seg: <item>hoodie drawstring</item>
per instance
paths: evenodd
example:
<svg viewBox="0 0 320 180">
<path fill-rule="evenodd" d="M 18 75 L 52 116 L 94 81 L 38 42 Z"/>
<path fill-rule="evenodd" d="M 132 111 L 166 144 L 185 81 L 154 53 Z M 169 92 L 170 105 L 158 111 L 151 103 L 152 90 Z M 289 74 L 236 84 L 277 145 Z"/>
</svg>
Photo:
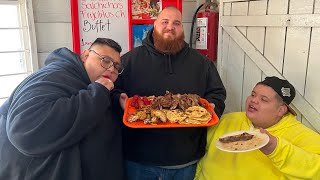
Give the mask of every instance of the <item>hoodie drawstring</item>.
<svg viewBox="0 0 320 180">
<path fill-rule="evenodd" d="M 165 56 L 168 56 L 165 61 L 165 72 L 170 73 L 168 74 L 173 74 L 173 71 L 171 59 L 171 55 L 166 55 L 165 53 Z"/>
</svg>

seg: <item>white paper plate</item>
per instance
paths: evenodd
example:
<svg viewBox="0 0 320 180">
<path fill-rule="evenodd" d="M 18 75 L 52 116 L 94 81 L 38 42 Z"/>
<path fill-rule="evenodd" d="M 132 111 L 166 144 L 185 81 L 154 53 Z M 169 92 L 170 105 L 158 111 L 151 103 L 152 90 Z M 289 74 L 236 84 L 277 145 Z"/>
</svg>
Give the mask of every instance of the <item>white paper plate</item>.
<svg viewBox="0 0 320 180">
<path fill-rule="evenodd" d="M 263 134 L 259 131 L 248 131 L 239 131 L 226 134 L 223 135 L 216 140 L 215 144 L 217 148 L 223 151 L 230 152 L 246 152 L 256 150 L 266 145 L 269 141 L 269 137 L 267 134 Z M 223 138 L 224 137 L 238 135 L 243 133 L 245 132 L 246 132 L 255 136 L 250 140 L 244 141 L 240 141 L 227 143 L 223 143 L 219 141 L 219 138 Z"/>
</svg>

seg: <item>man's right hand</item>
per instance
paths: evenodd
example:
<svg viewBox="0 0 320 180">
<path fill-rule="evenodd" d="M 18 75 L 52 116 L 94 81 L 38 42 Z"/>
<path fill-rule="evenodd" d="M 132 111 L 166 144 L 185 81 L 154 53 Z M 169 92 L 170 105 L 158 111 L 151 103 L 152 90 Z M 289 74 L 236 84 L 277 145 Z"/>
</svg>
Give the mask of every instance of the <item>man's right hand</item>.
<svg viewBox="0 0 320 180">
<path fill-rule="evenodd" d="M 128 98 L 127 94 L 125 93 L 121 93 L 120 96 L 119 101 L 120 105 L 124 111 L 126 103 L 126 102 Z"/>
<path fill-rule="evenodd" d="M 96 82 L 101 84 L 106 87 L 109 91 L 113 90 L 114 86 L 114 82 L 110 79 L 105 77 L 101 77 L 94 82 Z"/>
</svg>

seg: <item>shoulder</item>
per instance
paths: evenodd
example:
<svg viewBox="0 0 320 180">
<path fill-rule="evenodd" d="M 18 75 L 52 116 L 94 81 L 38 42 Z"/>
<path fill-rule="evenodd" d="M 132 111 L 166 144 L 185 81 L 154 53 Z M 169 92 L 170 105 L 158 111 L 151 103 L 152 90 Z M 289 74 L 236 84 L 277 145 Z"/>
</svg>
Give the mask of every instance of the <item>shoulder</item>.
<svg viewBox="0 0 320 180">
<path fill-rule="evenodd" d="M 222 119 L 228 119 L 230 120 L 242 118 L 246 118 L 246 116 L 245 112 L 231 112 L 233 113 L 228 113 L 223 115 L 221 118 Z"/>
<path fill-rule="evenodd" d="M 143 46 L 138 46 L 140 47 L 137 47 L 127 52 L 121 56 L 121 59 L 124 60 L 137 56 L 139 56 L 143 53 L 147 53 L 147 48 Z"/>
</svg>

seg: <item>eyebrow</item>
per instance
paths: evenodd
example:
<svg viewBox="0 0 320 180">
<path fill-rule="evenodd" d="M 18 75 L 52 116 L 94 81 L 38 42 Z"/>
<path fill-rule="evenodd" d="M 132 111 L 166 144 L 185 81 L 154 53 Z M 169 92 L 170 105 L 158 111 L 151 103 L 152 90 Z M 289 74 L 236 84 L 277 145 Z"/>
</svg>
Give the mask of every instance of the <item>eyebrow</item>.
<svg viewBox="0 0 320 180">
<path fill-rule="evenodd" d="M 260 94 L 261 97 L 262 95 L 262 98 L 267 98 L 269 100 L 271 99 L 267 96 L 263 95 Z M 251 94 L 254 94 L 252 93 L 257 94 L 254 90 L 253 90 Z"/>
</svg>

